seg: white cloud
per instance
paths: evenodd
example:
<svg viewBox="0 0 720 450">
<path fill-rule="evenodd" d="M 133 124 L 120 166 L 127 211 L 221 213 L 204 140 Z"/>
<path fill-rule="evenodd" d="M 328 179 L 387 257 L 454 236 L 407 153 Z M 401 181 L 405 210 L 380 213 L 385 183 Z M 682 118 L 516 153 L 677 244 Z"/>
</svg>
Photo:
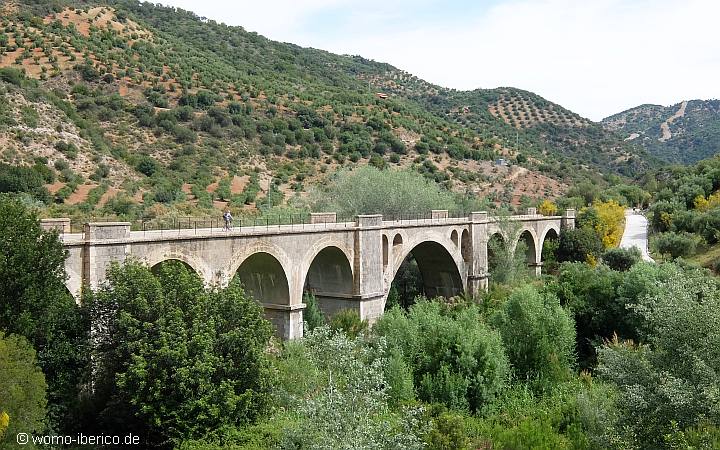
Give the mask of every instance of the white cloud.
<svg viewBox="0 0 720 450">
<path fill-rule="evenodd" d="M 440 85 L 462 89 L 514 86 L 532 91 L 594 120 L 642 103 L 674 104 L 685 98 L 720 98 L 720 41 L 717 37 L 717 19 L 720 15 L 720 3 L 713 0 L 639 0 L 633 1 L 611 0 L 578 1 L 570 0 L 508 0 L 464 16 L 437 20 L 419 19 L 413 15 L 418 2 L 365 1 L 361 6 L 349 0 L 267 0 L 263 3 L 239 4 L 208 0 L 201 4 L 186 0 L 168 0 L 173 4 L 230 24 L 241 25 L 271 38 L 348 54 L 358 54 L 391 64 Z M 332 17 L 342 21 L 340 34 L 335 23 L 328 23 L 328 10 L 335 13 Z"/>
</svg>

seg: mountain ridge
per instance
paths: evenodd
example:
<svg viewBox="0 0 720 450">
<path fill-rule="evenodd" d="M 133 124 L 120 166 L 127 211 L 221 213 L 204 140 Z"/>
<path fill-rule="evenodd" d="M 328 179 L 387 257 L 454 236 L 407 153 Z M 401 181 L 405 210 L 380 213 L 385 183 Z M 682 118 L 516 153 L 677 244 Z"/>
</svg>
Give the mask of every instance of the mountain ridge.
<svg viewBox="0 0 720 450">
<path fill-rule="evenodd" d="M 92 2 L 31 2 L 16 2 L 16 14 L 3 19 L 0 46 L 2 90 L 0 137 L 8 148 L 0 155 L 5 163 L 49 168 L 48 186 L 59 203 L 76 202 L 88 210 L 114 202 L 187 208 L 192 205 L 250 207 L 287 201 L 341 168 L 361 164 L 410 168 L 456 191 L 489 196 L 493 201 L 519 204 L 523 197 L 558 196 L 575 176 L 602 181 L 604 171 L 631 176 L 650 164 L 642 151 L 590 121 L 531 92 L 513 88 L 461 91 L 439 87 L 385 63 L 277 42 L 251 32 L 197 17 L 189 11 L 130 1 Z M 502 158 L 525 167 L 527 176 L 509 177 L 513 169 L 493 161 Z"/>
</svg>

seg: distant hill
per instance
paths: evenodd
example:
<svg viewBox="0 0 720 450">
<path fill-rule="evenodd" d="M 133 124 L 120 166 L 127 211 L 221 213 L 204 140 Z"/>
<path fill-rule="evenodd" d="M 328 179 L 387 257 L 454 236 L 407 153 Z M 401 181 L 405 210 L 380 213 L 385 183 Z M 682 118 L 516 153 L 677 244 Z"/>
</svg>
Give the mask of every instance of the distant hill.
<svg viewBox="0 0 720 450">
<path fill-rule="evenodd" d="M 688 164 L 710 157 L 720 152 L 720 100 L 689 100 L 668 107 L 657 105 L 642 105 L 609 117 L 602 121 L 603 126 L 610 131 L 621 133 L 625 140 L 635 142 L 642 146 L 651 154 L 660 159 L 668 162 Z"/>
<path fill-rule="evenodd" d="M 280 204 L 305 192 L 341 168 L 362 164 L 411 168 L 455 191 L 488 196 L 494 201 L 518 204 L 523 198 L 556 197 L 576 180 L 602 181 L 605 173 L 633 176 L 655 164 L 642 147 L 533 93 L 512 88 L 458 91 L 433 85 L 385 63 L 272 41 L 239 27 L 226 26 L 182 10 L 129 0 L 103 2 L 14 0 L 0 6 L 0 163 L 38 168 L 56 202 L 88 212 L 101 207 L 109 214 L 137 213 L 153 205 L 183 213 L 203 209 Z M 494 164 L 499 159 L 510 161 L 510 165 Z"/>
</svg>

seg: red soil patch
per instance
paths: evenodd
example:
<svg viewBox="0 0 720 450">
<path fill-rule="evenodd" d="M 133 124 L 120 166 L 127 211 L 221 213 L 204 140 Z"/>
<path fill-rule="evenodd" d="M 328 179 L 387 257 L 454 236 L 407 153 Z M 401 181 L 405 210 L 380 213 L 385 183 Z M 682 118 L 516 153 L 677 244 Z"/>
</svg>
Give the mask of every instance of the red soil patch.
<svg viewBox="0 0 720 450">
<path fill-rule="evenodd" d="M 45 186 L 50 193 L 54 195 L 56 193 L 66 185 L 65 183 L 58 181 L 54 182 L 56 183 L 50 184 L 46 184 Z"/>
<path fill-rule="evenodd" d="M 118 194 L 119 190 L 111 187 L 103 194 L 98 202 L 97 206 L 100 207 L 104 206 L 110 199 L 114 197 Z"/>
<path fill-rule="evenodd" d="M 88 196 L 90 190 L 97 186 L 93 184 L 84 184 L 79 186 L 67 199 L 65 203 L 72 205 L 80 203 L 86 200 Z"/>
<path fill-rule="evenodd" d="M 242 193 L 249 182 L 251 178 L 247 175 L 242 177 L 234 176 L 231 185 L 231 194 L 237 194 Z"/>
<path fill-rule="evenodd" d="M 214 193 L 218 188 L 219 184 L 220 183 L 216 181 L 207 186 L 206 191 L 209 193 Z"/>
</svg>

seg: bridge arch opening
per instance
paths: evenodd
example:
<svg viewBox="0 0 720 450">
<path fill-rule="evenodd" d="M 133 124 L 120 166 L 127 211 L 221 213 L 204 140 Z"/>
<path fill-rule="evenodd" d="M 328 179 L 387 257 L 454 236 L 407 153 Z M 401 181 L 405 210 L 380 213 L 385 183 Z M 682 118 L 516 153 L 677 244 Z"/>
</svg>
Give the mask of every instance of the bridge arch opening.
<svg viewBox="0 0 720 450">
<path fill-rule="evenodd" d="M 543 238 L 541 251 L 542 271 L 545 273 L 553 273 L 557 271 L 558 266 L 555 254 L 559 244 L 559 232 L 554 228 L 549 228 Z"/>
<path fill-rule="evenodd" d="M 174 266 L 184 267 L 189 273 L 194 275 L 201 279 L 203 275 L 194 268 L 187 262 L 180 259 L 174 258 L 169 258 L 157 262 L 153 264 L 150 268 L 151 272 L 156 276 L 160 275 L 164 269 L 170 269 Z"/>
<path fill-rule="evenodd" d="M 516 253 L 524 253 L 525 260 L 529 267 L 536 262 L 536 246 L 534 238 L 531 232 L 525 229 L 520 235 L 518 240 L 518 244 L 516 248 Z"/>
<path fill-rule="evenodd" d="M 382 239 L 383 262 L 383 270 L 384 272 L 387 267 L 389 259 L 389 246 L 388 239 L 387 235 L 383 234 Z"/>
<path fill-rule="evenodd" d="M 331 315 L 342 309 L 352 307 L 353 277 L 351 265 L 345 253 L 339 247 L 329 246 L 320 251 L 314 258 L 305 277 L 304 292 L 315 296 L 318 306 L 325 315 Z"/>
<path fill-rule="evenodd" d="M 487 245 L 487 265 L 491 280 L 495 281 L 499 281 L 498 278 L 502 279 L 502 272 L 506 263 L 506 259 L 508 259 L 508 252 L 507 245 L 503 236 L 499 233 L 495 233 L 490 236 Z"/>
<path fill-rule="evenodd" d="M 456 247 L 457 247 L 459 242 L 458 239 L 458 234 L 457 230 L 452 230 L 451 235 L 451 240 Z"/>
<path fill-rule="evenodd" d="M 286 274 L 281 264 L 275 257 L 268 253 L 264 252 L 259 252 L 250 256 L 242 262 L 235 275 L 235 279 L 241 282 L 245 290 L 258 302 L 264 304 L 269 304 L 290 305 L 289 285 Z"/>
<path fill-rule="evenodd" d="M 419 244 L 409 251 L 395 273 L 386 304 L 386 309 L 396 306 L 407 308 L 415 303 L 415 298 L 421 295 L 428 298 L 443 297 L 447 298 L 461 294 L 463 290 L 462 280 L 457 265 L 449 252 L 441 244 L 431 241 L 427 241 Z"/>
</svg>

